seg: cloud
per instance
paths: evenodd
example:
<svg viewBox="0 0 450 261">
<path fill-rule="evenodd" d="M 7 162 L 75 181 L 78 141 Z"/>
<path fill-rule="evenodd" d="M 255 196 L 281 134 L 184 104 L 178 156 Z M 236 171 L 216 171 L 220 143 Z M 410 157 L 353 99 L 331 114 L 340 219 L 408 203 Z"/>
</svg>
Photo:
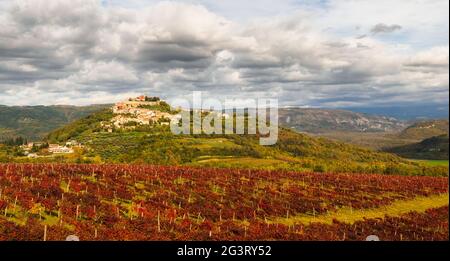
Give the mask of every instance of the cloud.
<svg viewBox="0 0 450 261">
<path fill-rule="evenodd" d="M 388 25 L 381 23 L 378 24 L 371 28 L 371 33 L 375 34 L 382 33 L 391 33 L 395 31 L 403 29 L 402 28 L 402 26 L 396 24 L 390 25 Z"/>
<path fill-rule="evenodd" d="M 360 35 L 355 38 L 357 39 L 363 39 L 367 37 L 367 35 L 365 34 L 361 35 Z"/>
<path fill-rule="evenodd" d="M 448 30 L 446 42 L 441 43 L 442 28 L 448 28 L 448 21 L 443 22 L 439 13 L 446 4 L 438 1 L 425 1 L 422 7 L 416 3 L 404 2 L 404 9 L 415 14 L 419 24 L 404 14 L 401 8 L 391 10 L 373 1 L 347 1 L 333 0 L 324 4 L 319 2 L 307 6 L 286 0 L 276 7 L 267 1 L 259 7 L 252 9 L 248 4 L 239 13 L 239 18 L 234 19 L 231 10 L 238 10 L 240 1 L 228 1 L 219 4 L 209 0 L 176 2 L 145 1 L 135 0 L 132 7 L 112 1 L 80 0 L 21 0 L 0 4 L 0 104 L 47 104 L 58 103 L 81 104 L 111 102 L 142 93 L 170 98 L 184 97 L 194 90 L 201 90 L 207 95 L 221 98 L 260 97 L 278 97 L 282 105 L 338 106 L 343 104 L 364 105 L 391 102 L 400 103 L 426 100 L 432 103 L 449 101 L 443 94 L 448 93 Z M 435 37 L 428 37 L 431 47 L 410 45 L 422 31 L 435 32 Z M 402 35 L 406 42 L 393 38 L 386 42 L 373 34 L 388 33 L 403 29 L 398 24 L 405 25 Z M 421 14 L 421 8 L 437 15 Z M 387 22 L 375 26 L 377 20 Z M 253 10 L 257 16 L 249 14 Z"/>
<path fill-rule="evenodd" d="M 435 47 L 428 50 L 423 51 L 419 52 L 411 57 L 406 61 L 405 65 L 411 67 L 427 67 L 442 68 L 448 71 L 449 63 L 449 46 L 438 46 L 440 47 Z"/>
</svg>

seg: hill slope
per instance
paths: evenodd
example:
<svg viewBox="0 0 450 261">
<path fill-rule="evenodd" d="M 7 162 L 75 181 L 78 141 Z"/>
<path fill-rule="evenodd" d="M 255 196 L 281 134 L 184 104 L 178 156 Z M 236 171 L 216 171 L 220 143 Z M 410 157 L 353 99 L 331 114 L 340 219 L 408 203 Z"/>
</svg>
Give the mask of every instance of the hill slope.
<svg viewBox="0 0 450 261">
<path fill-rule="evenodd" d="M 12 107 L 6 106 L 0 106 L 0 141 L 11 137 L 22 136 L 30 140 L 41 140 L 46 134 L 55 129 L 63 126 L 73 121 L 91 114 L 110 105 L 93 105 L 84 107 L 68 106 L 16 106 Z"/>
<path fill-rule="evenodd" d="M 448 169 L 426 167 L 391 154 L 378 152 L 322 138 L 316 138 L 284 128 L 280 128 L 278 144 L 271 146 L 260 146 L 258 137 L 249 135 L 173 135 L 170 131 L 168 126 L 159 126 L 153 127 L 143 126 L 132 131 L 118 130 L 111 133 L 103 131 L 100 123 L 113 117 L 112 111 L 105 110 L 77 121 L 49 134 L 48 139 L 53 142 L 57 141 L 63 142 L 69 139 L 75 139 L 85 145 L 84 151 L 77 155 L 76 162 L 93 162 L 89 160 L 93 160 L 111 163 L 143 163 L 163 165 L 186 165 L 195 166 L 252 168 L 257 169 L 279 169 L 301 171 L 330 172 L 354 172 L 414 175 L 446 175 Z"/>
<path fill-rule="evenodd" d="M 421 121 L 414 124 L 410 126 L 401 132 L 397 137 L 404 139 L 413 139 L 422 140 L 437 136 L 444 135 L 448 135 L 449 131 L 449 120 L 432 120 L 430 121 Z"/>
<path fill-rule="evenodd" d="M 403 157 L 417 159 L 445 160 L 449 159 L 449 135 L 442 135 L 426 139 L 418 143 L 411 144 L 392 148 L 386 151 L 389 152 L 394 153 Z"/>
</svg>

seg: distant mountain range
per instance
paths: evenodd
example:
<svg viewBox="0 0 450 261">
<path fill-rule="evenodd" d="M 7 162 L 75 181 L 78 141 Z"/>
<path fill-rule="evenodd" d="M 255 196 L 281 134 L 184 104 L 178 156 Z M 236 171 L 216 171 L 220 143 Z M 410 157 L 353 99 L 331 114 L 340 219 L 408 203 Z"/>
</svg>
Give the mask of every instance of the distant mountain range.
<svg viewBox="0 0 450 261">
<path fill-rule="evenodd" d="M 449 103 L 445 104 L 420 105 L 398 106 L 372 107 L 360 107 L 342 108 L 342 109 L 351 111 L 384 116 L 397 118 L 397 119 L 410 121 L 419 120 L 424 120 L 449 118 Z"/>
<path fill-rule="evenodd" d="M 407 127 L 407 122 L 390 117 L 372 115 L 349 111 L 343 110 L 320 109 L 300 108 L 284 108 L 279 110 L 280 124 L 295 130 L 302 132 L 314 133 L 315 134 L 339 131 L 354 132 L 391 132 L 400 131 Z"/>
<path fill-rule="evenodd" d="M 316 135 L 339 141 L 377 150 L 384 151 L 389 151 L 393 148 L 406 146 L 407 145 L 419 143 L 423 140 L 442 135 L 448 135 L 449 131 L 448 126 L 449 122 L 446 118 L 441 120 L 420 121 L 418 122 L 412 123 L 407 127 L 400 131 L 382 132 L 364 132 L 352 130 L 344 131 L 335 131 L 331 130 L 326 132 L 316 134 Z"/>
<path fill-rule="evenodd" d="M 446 142 L 439 138 L 440 145 L 430 145 L 429 142 L 424 140 L 443 135 L 448 135 L 449 131 L 449 123 L 448 119 L 433 120 L 421 120 L 409 121 L 401 120 L 391 117 L 373 115 L 343 110 L 318 109 L 296 108 L 285 108 L 280 110 L 280 125 L 299 131 L 355 145 L 380 151 L 386 151 L 406 157 L 433 159 L 449 159 L 444 149 L 432 149 L 444 146 Z"/>
</svg>

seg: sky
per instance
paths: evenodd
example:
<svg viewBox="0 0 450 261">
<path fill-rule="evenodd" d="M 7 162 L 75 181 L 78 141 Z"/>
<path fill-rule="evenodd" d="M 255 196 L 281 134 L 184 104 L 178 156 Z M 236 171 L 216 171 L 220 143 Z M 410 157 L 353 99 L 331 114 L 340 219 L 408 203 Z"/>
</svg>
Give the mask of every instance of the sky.
<svg viewBox="0 0 450 261">
<path fill-rule="evenodd" d="M 203 0 L 167 1 L 145 0 L 24 0 L 18 1 L 0 0 L 0 105 L 41 105 L 63 104 L 82 105 L 114 102 L 142 94 L 170 99 L 190 97 L 193 91 L 202 91 L 205 97 L 218 98 L 277 98 L 281 106 L 326 107 L 330 108 L 438 105 L 449 104 L 449 0 L 309 0 L 260 0 L 256 1 L 234 0 Z"/>
</svg>

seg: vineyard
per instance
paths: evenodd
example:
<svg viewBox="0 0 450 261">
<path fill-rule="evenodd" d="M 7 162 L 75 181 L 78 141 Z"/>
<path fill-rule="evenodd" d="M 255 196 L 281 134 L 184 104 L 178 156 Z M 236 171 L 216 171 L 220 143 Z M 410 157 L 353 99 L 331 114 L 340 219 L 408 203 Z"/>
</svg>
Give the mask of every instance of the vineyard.
<svg viewBox="0 0 450 261">
<path fill-rule="evenodd" d="M 23 164 L 0 164 L 0 240 L 65 240 L 68 235 L 76 235 L 82 240 L 364 240 L 369 235 L 376 235 L 382 240 L 448 240 L 448 178 L 436 177 L 416 177 L 357 174 L 297 173 L 296 172 L 156 166 L 146 165 Z"/>
</svg>

